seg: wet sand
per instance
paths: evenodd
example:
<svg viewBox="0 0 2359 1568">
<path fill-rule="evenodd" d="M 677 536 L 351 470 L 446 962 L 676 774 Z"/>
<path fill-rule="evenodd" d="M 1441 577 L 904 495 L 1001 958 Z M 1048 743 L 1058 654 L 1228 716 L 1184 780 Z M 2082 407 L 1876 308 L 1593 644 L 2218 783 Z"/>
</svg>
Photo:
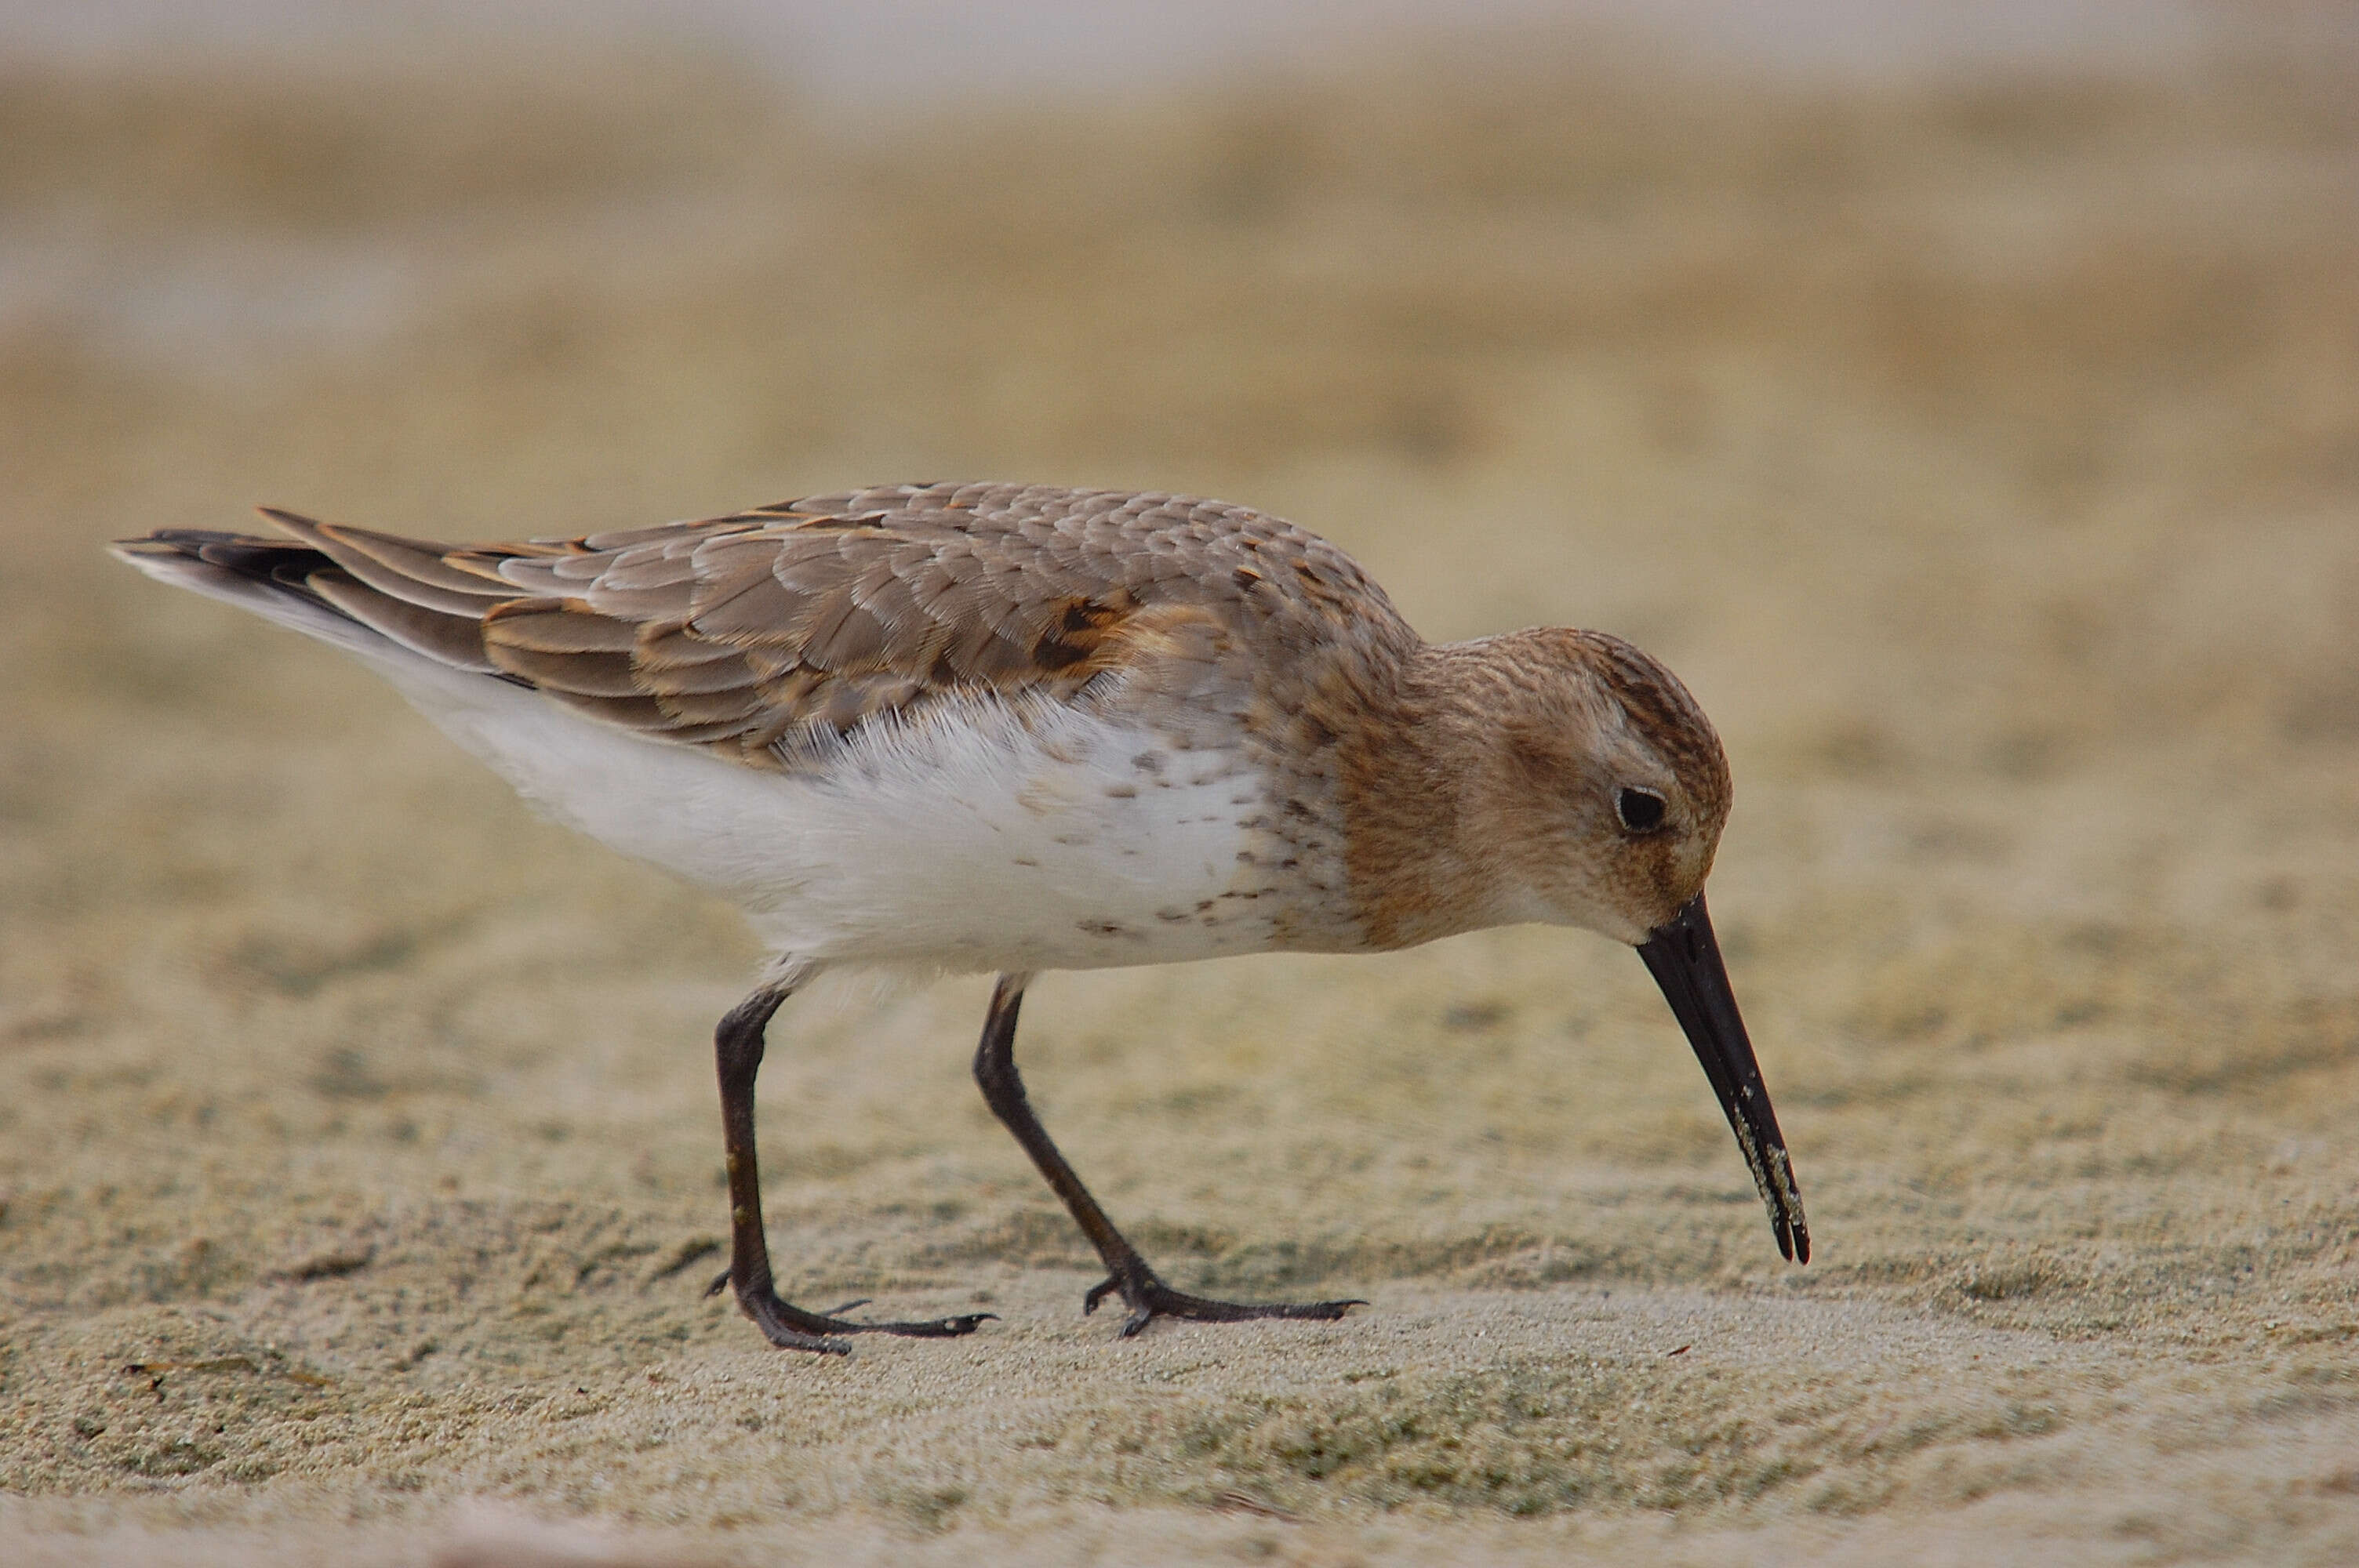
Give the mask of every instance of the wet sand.
<svg viewBox="0 0 2359 1568">
<path fill-rule="evenodd" d="M 2028 76 L 1907 92 L 1632 74 L 1571 40 L 1155 98 L 856 124 L 701 59 L 483 63 L 460 79 L 383 68 L 312 80 L 20 71 L 0 87 L 10 286 L 0 321 L 0 1533 L 24 1563 L 912 1562 L 2348 1562 L 2359 1547 L 2359 79 L 2336 61 L 2230 58 L 2168 78 Z M 1158 1326 L 1133 1343 L 1078 1310 L 1090 1256 L 965 1076 L 987 982 L 835 989 L 781 1014 L 762 1087 L 772 1239 L 796 1300 L 1002 1314 L 968 1341 L 865 1343 L 846 1361 L 779 1355 L 703 1289 L 724 1232 L 708 1033 L 761 959 L 727 910 L 538 821 L 357 668 L 103 560 L 100 540 L 159 525 L 235 526 L 254 501 L 451 538 L 627 525 L 869 481 L 976 475 L 1184 489 L 1266 505 L 1353 549 L 1430 636 L 1566 622 L 1628 634 L 1679 668 L 1723 730 L 1739 790 L 1712 899 L 1811 1214 L 1812 1263 L 1782 1265 L 1704 1080 L 1634 957 L 1580 934 L 1507 930 L 1381 959 L 1271 959 L 1044 979 L 1027 1006 L 1023 1058 L 1035 1102 L 1110 1208 L 1183 1287 L 1371 1299 L 1339 1325 Z"/>
</svg>

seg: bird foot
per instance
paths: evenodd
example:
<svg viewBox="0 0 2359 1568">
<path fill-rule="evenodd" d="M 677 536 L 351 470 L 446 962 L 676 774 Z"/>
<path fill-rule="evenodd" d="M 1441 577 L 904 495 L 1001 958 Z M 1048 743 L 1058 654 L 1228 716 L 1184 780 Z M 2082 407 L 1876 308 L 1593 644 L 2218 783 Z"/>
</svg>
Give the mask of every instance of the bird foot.
<svg viewBox="0 0 2359 1568">
<path fill-rule="evenodd" d="M 1369 1304 L 1358 1298 L 1310 1303 L 1234 1303 L 1191 1295 L 1174 1289 L 1144 1266 L 1135 1277 L 1113 1276 L 1094 1286 L 1084 1296 L 1084 1314 L 1092 1314 L 1107 1295 L 1118 1292 L 1130 1311 L 1120 1332 L 1122 1337 L 1135 1336 L 1158 1316 L 1205 1322 L 1232 1322 L 1270 1319 L 1338 1320 L 1343 1317 L 1351 1306 Z"/>
<path fill-rule="evenodd" d="M 997 1319 L 995 1313 L 978 1313 L 922 1321 L 873 1322 L 848 1320 L 839 1315 L 868 1303 L 868 1298 L 859 1298 L 817 1314 L 782 1301 L 766 1280 L 753 1287 L 738 1286 L 736 1295 L 739 1307 L 777 1347 L 835 1355 L 849 1355 L 851 1346 L 836 1336 L 866 1333 L 917 1337 L 956 1337 L 973 1333 L 983 1321 Z M 705 1290 L 707 1298 L 733 1285 L 733 1276 L 725 1271 Z"/>
</svg>

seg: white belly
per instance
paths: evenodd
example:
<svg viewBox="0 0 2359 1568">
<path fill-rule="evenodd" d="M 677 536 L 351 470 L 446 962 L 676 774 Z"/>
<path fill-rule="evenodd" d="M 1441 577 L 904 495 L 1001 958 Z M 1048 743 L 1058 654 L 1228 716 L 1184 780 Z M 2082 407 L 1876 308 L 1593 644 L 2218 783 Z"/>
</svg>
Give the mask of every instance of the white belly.
<svg viewBox="0 0 2359 1568">
<path fill-rule="evenodd" d="M 777 952 L 819 962 L 912 964 L 963 970 L 1116 967 L 1262 950 L 1272 945 L 1273 899 L 1254 892 L 1267 881 L 1239 860 L 1264 806 L 1265 783 L 1237 752 L 1177 751 L 1150 727 L 1056 708 L 1033 712 L 1028 724 L 997 701 L 914 727 L 871 727 L 821 773 L 771 773 L 602 726 L 515 686 L 404 662 L 386 671 L 416 706 L 548 815 L 623 852 L 665 868 L 737 903 Z"/>
</svg>

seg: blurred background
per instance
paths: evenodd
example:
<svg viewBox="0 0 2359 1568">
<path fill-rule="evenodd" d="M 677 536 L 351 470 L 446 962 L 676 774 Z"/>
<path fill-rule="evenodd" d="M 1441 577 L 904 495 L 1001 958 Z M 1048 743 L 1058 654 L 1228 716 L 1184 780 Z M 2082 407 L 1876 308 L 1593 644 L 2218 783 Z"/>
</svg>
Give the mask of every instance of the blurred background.
<svg viewBox="0 0 2359 1568">
<path fill-rule="evenodd" d="M 844 1514 L 936 1529 L 1074 1498 L 1189 1508 L 1240 1486 L 1303 1514 L 1853 1520 L 2042 1497 L 2093 1531 L 2287 1560 L 2352 1540 L 2359 1096 L 2359 35 L 2346 5 L 1630 0 L 1149 5 L 4 3 L 0 28 L 0 1286 L 14 1357 L 0 1465 L 20 1526 L 197 1519 L 413 1518 L 480 1492 L 703 1528 Z M 1126 1474 L 1094 1444 L 904 1482 L 801 1430 L 845 1478 L 782 1493 L 731 1471 L 715 1500 L 636 1450 L 652 1365 L 760 1363 L 750 1331 L 690 1289 L 722 1219 L 704 1038 L 759 957 L 726 912 L 535 821 L 357 668 L 106 561 L 102 541 L 158 526 L 243 527 L 255 503 L 450 540 L 625 527 L 860 483 L 973 477 L 1177 490 L 1258 504 L 1343 543 L 1433 638 L 1560 622 L 1628 635 L 1680 670 L 1723 731 L 1739 785 L 1712 901 L 1811 1205 L 1819 1261 L 1779 1269 L 1709 1094 L 1628 955 L 1558 933 L 1498 932 L 1376 964 L 1291 959 L 1048 981 L 1026 1022 L 1036 1092 L 1077 1163 L 1186 1284 L 1568 1300 L 1835 1303 L 1874 1311 L 1942 1378 L 1797 1358 L 1706 1386 L 1651 1369 L 1563 1428 L 1500 1413 L 1401 1349 L 1416 1424 L 1386 1426 L 1343 1380 L 1260 1399 L 1215 1390 L 1190 1437 L 1083 1401 L 1056 1419 L 1157 1457 Z M 978 1279 L 1031 1318 L 1067 1314 L 1088 1258 L 963 1081 L 982 991 L 965 983 L 811 1010 L 764 1079 L 772 1191 L 799 1290 L 960 1303 Z M 484 1412 L 627 1371 L 606 1438 L 535 1446 Z M 130 1359 L 310 1368 L 274 1393 L 123 1382 Z M 2141 1424 L 2162 1407 L 2210 1444 L 2193 1458 Z M 1310 1461 L 1287 1420 L 1363 1435 Z M 1008 1397 L 987 1379 L 933 1398 L 985 1413 Z M 2205 1377 L 2148 1387 L 2158 1344 Z M 1614 1454 L 1565 1435 L 1613 1418 Z"/>
</svg>

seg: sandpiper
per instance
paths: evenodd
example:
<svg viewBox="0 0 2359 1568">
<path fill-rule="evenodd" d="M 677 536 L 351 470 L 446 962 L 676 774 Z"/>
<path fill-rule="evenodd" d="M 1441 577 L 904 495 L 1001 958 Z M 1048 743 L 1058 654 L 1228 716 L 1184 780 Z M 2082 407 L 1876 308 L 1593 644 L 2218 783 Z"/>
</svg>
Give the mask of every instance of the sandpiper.
<svg viewBox="0 0 2359 1568">
<path fill-rule="evenodd" d="M 1174 962 L 1261 951 L 1375 953 L 1524 921 L 1585 927 L 1638 948 L 1705 1068 L 1788 1260 L 1808 1260 L 1808 1230 L 1787 1152 L 1717 946 L 1701 891 L 1731 804 L 1730 773 L 1714 730 L 1681 683 L 1647 654 L 1599 632 L 1543 628 L 1446 645 L 1424 643 L 1351 557 L 1311 533 L 1246 508 L 1188 497 L 1000 484 L 925 484 L 803 498 L 711 519 L 578 537 L 455 546 L 265 512 L 290 538 L 171 529 L 114 548 L 154 578 L 229 601 L 353 653 L 548 815 L 736 902 L 776 958 L 714 1032 L 734 1231 L 730 1270 L 717 1281 L 777 1346 L 841 1354 L 848 1335 L 964 1336 L 990 1314 L 899 1323 L 808 1312 L 777 1296 L 761 1216 L 754 1091 L 771 1016 L 821 969 L 871 964 L 999 974 L 973 1068 L 985 1098 L 1083 1229 L 1109 1271 L 1083 1308 L 1118 1292 L 1131 1336 L 1154 1320 L 1336 1319 L 1360 1302 L 1228 1303 L 1175 1291 L 1123 1237 L 1060 1154 L 1029 1106 L 1012 1054 L 1020 1000 L 1038 970 Z"/>
</svg>

